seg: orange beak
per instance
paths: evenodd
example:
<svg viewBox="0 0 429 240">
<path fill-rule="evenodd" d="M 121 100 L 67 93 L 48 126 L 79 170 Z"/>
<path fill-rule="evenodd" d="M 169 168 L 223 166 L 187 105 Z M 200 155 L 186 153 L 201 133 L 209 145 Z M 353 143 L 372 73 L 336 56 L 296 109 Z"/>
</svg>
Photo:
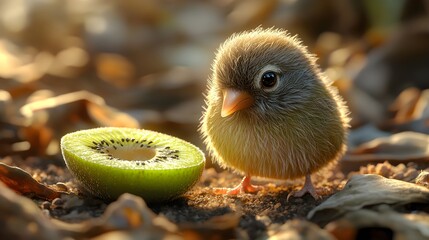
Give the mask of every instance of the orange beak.
<svg viewBox="0 0 429 240">
<path fill-rule="evenodd" d="M 223 103 L 222 107 L 221 114 L 222 117 L 226 117 L 232 114 L 237 111 L 250 107 L 254 102 L 254 98 L 248 93 L 244 91 L 240 91 L 228 88 L 223 91 Z"/>
</svg>

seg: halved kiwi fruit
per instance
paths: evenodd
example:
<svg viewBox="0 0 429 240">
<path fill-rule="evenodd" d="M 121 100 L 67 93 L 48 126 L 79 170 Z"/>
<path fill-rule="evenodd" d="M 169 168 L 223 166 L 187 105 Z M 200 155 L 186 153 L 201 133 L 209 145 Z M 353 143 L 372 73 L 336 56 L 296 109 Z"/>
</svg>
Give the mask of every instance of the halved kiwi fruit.
<svg viewBox="0 0 429 240">
<path fill-rule="evenodd" d="M 195 146 L 183 140 L 164 134 L 147 130 L 124 128 L 107 127 L 79 131 L 67 134 L 61 138 L 61 145 L 62 153 L 68 168 L 86 190 L 100 198 L 112 200 L 126 192 L 141 196 L 148 202 L 164 201 L 172 199 L 181 195 L 191 188 L 199 179 L 203 171 L 205 160 L 204 154 Z"/>
</svg>

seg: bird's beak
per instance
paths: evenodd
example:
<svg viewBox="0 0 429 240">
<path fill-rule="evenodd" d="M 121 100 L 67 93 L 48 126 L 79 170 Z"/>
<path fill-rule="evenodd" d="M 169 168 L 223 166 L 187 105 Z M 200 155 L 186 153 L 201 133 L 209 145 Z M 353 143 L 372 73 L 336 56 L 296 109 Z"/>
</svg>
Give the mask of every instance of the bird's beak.
<svg viewBox="0 0 429 240">
<path fill-rule="evenodd" d="M 254 98 L 248 93 L 244 91 L 240 91 L 233 89 L 228 88 L 223 91 L 223 103 L 222 107 L 221 114 L 222 117 L 226 117 L 232 114 L 237 111 L 250 107 L 254 102 Z"/>
</svg>

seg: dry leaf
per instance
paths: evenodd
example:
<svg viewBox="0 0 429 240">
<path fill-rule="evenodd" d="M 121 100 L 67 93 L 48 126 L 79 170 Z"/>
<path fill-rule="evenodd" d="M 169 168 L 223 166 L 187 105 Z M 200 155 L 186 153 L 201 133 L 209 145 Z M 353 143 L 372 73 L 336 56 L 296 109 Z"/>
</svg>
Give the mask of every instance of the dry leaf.
<svg viewBox="0 0 429 240">
<path fill-rule="evenodd" d="M 28 141 L 31 147 L 32 152 L 42 155 L 48 154 L 51 155 L 58 153 L 58 139 L 66 133 L 79 129 L 79 123 L 85 123 L 86 127 L 103 126 L 128 127 L 137 128 L 140 126 L 137 120 L 131 116 L 107 105 L 102 97 L 87 91 L 79 91 L 33 101 L 24 105 L 20 110 L 21 113 L 27 121 L 28 126 L 24 127 L 22 131 L 24 139 Z"/>
<path fill-rule="evenodd" d="M 207 239 L 236 239 L 239 233 L 237 230 L 240 221 L 241 215 L 237 213 L 228 213 L 223 215 L 210 218 L 209 220 L 199 223 L 187 223 L 179 225 L 181 235 L 186 239 L 192 240 Z"/>
<path fill-rule="evenodd" d="M 397 97 L 390 107 L 390 110 L 396 112 L 394 119 L 394 122 L 398 124 L 402 123 L 418 118 L 416 111 L 416 105 L 421 95 L 421 91 L 419 89 L 412 87 L 413 88 L 408 88 L 402 91 Z"/>
<path fill-rule="evenodd" d="M 100 97 L 87 91 L 79 91 L 37 100 L 26 104 L 20 109 L 21 115 L 25 118 L 27 126 L 22 128 L 22 132 L 23 138 L 29 142 L 32 152 L 36 153 L 37 155 L 54 154 L 58 153 L 58 147 L 51 151 L 50 152 L 49 146 L 58 146 L 57 141 L 64 133 L 75 129 L 76 120 L 87 121 L 88 118 L 85 105 L 86 102 L 93 102 L 99 104 L 104 104 L 104 100 Z"/>
<path fill-rule="evenodd" d="M 51 126 L 55 126 L 55 124 L 64 124 L 64 120 L 73 120 L 73 116 L 76 115 L 84 120 L 87 114 L 91 120 L 100 126 L 117 126 L 138 127 L 139 125 L 137 121 L 131 116 L 111 107 L 107 106 L 103 98 L 97 95 L 87 91 L 78 91 L 32 102 L 25 105 L 20 110 L 23 116 L 31 120 L 31 124 L 48 124 Z"/>
<path fill-rule="evenodd" d="M 414 88 L 407 88 L 399 95 L 397 101 L 400 101 L 394 103 L 395 109 L 398 111 L 395 117 L 395 123 L 401 123 L 407 121 L 421 118 L 425 117 L 429 117 L 429 108 L 428 104 L 429 96 L 429 90 L 424 90 L 422 91 L 418 89 Z"/>
<path fill-rule="evenodd" d="M 382 131 L 372 124 L 368 124 L 351 131 L 350 132 L 347 140 L 348 142 L 348 150 L 349 152 L 353 152 L 353 150 L 361 145 L 378 138 L 383 137 L 387 137 L 391 135 L 393 135 L 392 134 L 388 132 Z"/>
<path fill-rule="evenodd" d="M 135 118 L 128 114 L 120 111 L 114 108 L 108 106 L 104 104 L 100 104 L 92 102 L 87 102 L 86 106 L 87 108 L 87 112 L 91 120 L 92 120 L 99 126 L 125 127 L 134 128 L 139 128 L 140 126 L 139 122 Z"/>
<path fill-rule="evenodd" d="M 271 227 L 268 231 L 268 239 L 274 240 L 281 239 L 306 240 L 334 240 L 335 238 L 329 233 L 315 224 L 308 221 L 295 219 L 286 222 L 285 224 L 278 226 Z"/>
<path fill-rule="evenodd" d="M 98 96 L 87 91 L 76 91 L 78 92 L 73 92 L 28 103 L 21 108 L 20 111 L 23 116 L 31 120 L 30 123 L 46 124 L 63 123 L 63 119 L 67 118 L 71 115 L 76 114 L 76 111 L 81 111 L 83 102 L 92 102 L 100 105 L 105 104 L 104 99 Z"/>
<path fill-rule="evenodd" d="M 410 87 L 406 89 L 399 94 L 395 101 L 390 107 L 390 109 L 395 115 L 392 121 L 387 124 L 386 123 L 387 127 L 397 132 L 404 131 L 412 131 L 424 133 L 429 133 L 429 90 L 422 90 L 415 88 Z"/>
<path fill-rule="evenodd" d="M 53 140 L 54 136 L 52 129 L 45 125 L 35 124 L 34 125 L 30 125 L 27 127 L 23 127 L 21 130 L 22 135 L 28 144 L 29 146 L 29 153 L 36 155 L 42 155 L 42 156 L 46 154 L 49 147 L 49 146 Z"/>
<path fill-rule="evenodd" d="M 429 143 L 429 135 L 413 132 L 404 132 L 396 134 L 386 137 L 378 138 L 374 140 L 367 143 L 363 144 L 350 153 L 355 155 L 370 154 L 375 154 L 374 158 L 389 160 L 391 159 L 394 160 L 398 159 L 401 160 L 405 160 L 427 158 L 429 157 L 429 150 L 427 147 Z"/>
<path fill-rule="evenodd" d="M 102 217 L 90 220 L 77 224 L 70 224 L 58 221 L 55 222 L 58 227 L 65 235 L 80 239 L 85 238 L 100 237 L 96 239 L 112 239 L 108 237 L 120 235 L 129 236 L 144 236 L 150 239 L 162 239 L 163 236 L 168 235 L 174 235 L 178 231 L 177 226 L 162 216 L 157 215 L 149 209 L 143 199 L 131 194 L 125 193 L 118 198 L 118 200 L 110 204 L 107 208 Z"/>
<path fill-rule="evenodd" d="M 50 200 L 60 197 L 61 193 L 53 190 L 39 183 L 35 180 L 25 171 L 20 168 L 16 167 L 12 167 L 7 165 L 3 163 L 0 163 L 0 180 L 10 188 L 16 192 L 25 195 L 35 196 L 39 198 Z"/>
<path fill-rule="evenodd" d="M 415 132 L 402 132 L 390 136 L 377 138 L 369 142 L 362 144 L 348 152 L 343 158 L 341 163 L 342 167 L 348 171 L 353 170 L 358 170 L 359 167 L 370 163 L 374 164 L 383 162 L 387 160 L 399 163 L 416 162 L 426 162 L 429 158 L 429 148 L 427 147 L 429 144 L 429 135 Z"/>
<path fill-rule="evenodd" d="M 429 200 L 429 189 L 415 184 L 393 179 L 388 179 L 378 175 L 369 174 L 365 175 L 355 175 L 348 181 L 343 190 L 340 191 L 333 195 L 320 205 L 310 211 L 307 217 L 313 221 L 320 223 L 326 223 L 342 215 L 347 212 L 359 210 L 366 206 L 370 206 L 382 204 L 389 204 L 402 205 L 410 203 L 427 203 Z"/>
<path fill-rule="evenodd" d="M 342 219 L 328 224 L 325 228 L 334 235 L 338 240 L 359 239 L 366 235 L 378 236 L 378 239 L 394 239 L 403 240 L 407 239 L 420 240 L 429 239 L 429 215 L 420 213 L 408 214 L 404 214 L 396 212 L 386 206 L 380 206 L 378 211 L 363 209 L 353 212 L 347 213 Z"/>
<path fill-rule="evenodd" d="M 429 172 L 427 171 L 422 171 L 416 178 L 415 180 L 416 184 L 423 185 L 421 186 L 429 187 Z"/>
<path fill-rule="evenodd" d="M 32 201 L 24 197 L 22 197 L 16 194 L 8 188 L 0 181 L 0 217 L 2 225 L 2 229 L 0 232 L 0 239 L 7 239 L 62 239 L 61 235 L 48 219 L 42 213 L 37 205 Z"/>
<path fill-rule="evenodd" d="M 189 240 L 179 235 L 171 233 L 156 234 L 153 232 L 147 232 L 146 230 L 142 229 L 135 229 L 137 230 L 121 231 L 114 231 L 103 234 L 94 238 L 90 238 L 93 240 L 115 240 L 119 239 L 124 240 L 148 239 L 156 239 L 177 240 Z"/>
</svg>

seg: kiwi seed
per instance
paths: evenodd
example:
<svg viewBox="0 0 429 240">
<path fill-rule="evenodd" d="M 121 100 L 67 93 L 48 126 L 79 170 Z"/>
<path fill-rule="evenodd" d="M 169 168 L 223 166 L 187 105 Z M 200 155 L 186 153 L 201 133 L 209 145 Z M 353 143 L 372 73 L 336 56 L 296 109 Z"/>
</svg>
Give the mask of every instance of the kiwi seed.
<svg viewBox="0 0 429 240">
<path fill-rule="evenodd" d="M 67 134 L 61 139 L 61 149 L 67 166 L 72 173 L 86 190 L 92 194 L 103 199 L 113 200 L 126 192 L 141 196 L 148 202 L 163 201 L 172 199 L 181 195 L 191 188 L 198 180 L 202 173 L 205 161 L 204 154 L 195 146 L 183 140 L 164 134 L 152 131 L 139 129 L 106 127 L 79 131 Z"/>
</svg>

